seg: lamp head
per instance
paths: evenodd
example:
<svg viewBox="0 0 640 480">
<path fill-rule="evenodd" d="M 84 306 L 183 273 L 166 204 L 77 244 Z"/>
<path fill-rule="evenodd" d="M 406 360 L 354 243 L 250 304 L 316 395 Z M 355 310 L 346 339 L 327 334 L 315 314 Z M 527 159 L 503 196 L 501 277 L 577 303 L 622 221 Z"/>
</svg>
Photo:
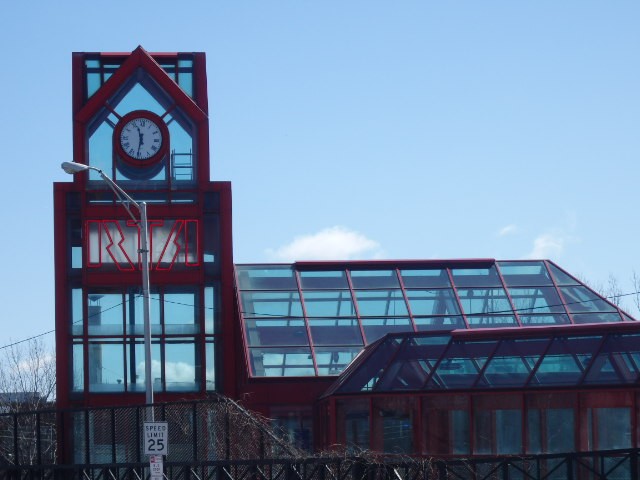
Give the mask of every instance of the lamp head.
<svg viewBox="0 0 640 480">
<path fill-rule="evenodd" d="M 84 171 L 89 170 L 91 167 L 87 165 L 82 164 L 73 162 L 62 162 L 61 167 L 66 173 L 71 174 L 75 174 Z"/>
</svg>

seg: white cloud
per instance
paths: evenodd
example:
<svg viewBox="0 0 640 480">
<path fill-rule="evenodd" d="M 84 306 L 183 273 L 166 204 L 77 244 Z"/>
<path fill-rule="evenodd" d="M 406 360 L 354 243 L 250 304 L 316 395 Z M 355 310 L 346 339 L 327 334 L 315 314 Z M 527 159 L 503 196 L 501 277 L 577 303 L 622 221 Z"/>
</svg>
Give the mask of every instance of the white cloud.
<svg viewBox="0 0 640 480">
<path fill-rule="evenodd" d="M 516 233 L 518 229 L 516 225 L 514 224 L 510 224 L 500 229 L 497 234 L 500 238 L 501 237 L 509 235 Z"/>
<path fill-rule="evenodd" d="M 532 251 L 526 255 L 527 258 L 534 259 L 545 259 L 561 255 L 564 249 L 565 242 L 565 238 L 556 234 L 544 233 L 535 238 Z"/>
<path fill-rule="evenodd" d="M 270 249 L 266 250 L 267 255 L 274 261 L 291 262 L 301 260 L 348 260 L 368 258 L 379 258 L 383 255 L 379 243 L 359 233 L 341 226 L 334 226 L 322 230 L 316 233 L 298 236 L 294 238 L 292 242 L 276 249 Z"/>
</svg>

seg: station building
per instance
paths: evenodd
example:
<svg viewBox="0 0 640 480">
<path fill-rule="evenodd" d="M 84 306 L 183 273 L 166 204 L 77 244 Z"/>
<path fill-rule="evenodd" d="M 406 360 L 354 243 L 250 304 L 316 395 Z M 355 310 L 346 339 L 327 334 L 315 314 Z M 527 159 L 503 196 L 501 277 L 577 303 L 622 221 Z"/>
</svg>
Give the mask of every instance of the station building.
<svg viewBox="0 0 640 480">
<path fill-rule="evenodd" d="M 633 318 L 550 260 L 498 261 L 493 259 L 303 262 L 288 264 L 233 265 L 231 182 L 211 180 L 205 55 L 201 53 L 149 53 L 140 47 L 129 53 L 73 53 L 73 160 L 102 170 L 135 199 L 149 204 L 152 374 L 156 403 L 204 398 L 215 392 L 231 397 L 285 429 L 297 444 L 311 450 L 334 448 L 414 455 L 461 456 L 567 452 L 631 448 L 639 444 L 640 327 Z M 145 404 L 144 338 L 141 289 L 140 229 L 95 170 L 54 185 L 56 296 L 57 397 L 60 408 Z"/>
</svg>

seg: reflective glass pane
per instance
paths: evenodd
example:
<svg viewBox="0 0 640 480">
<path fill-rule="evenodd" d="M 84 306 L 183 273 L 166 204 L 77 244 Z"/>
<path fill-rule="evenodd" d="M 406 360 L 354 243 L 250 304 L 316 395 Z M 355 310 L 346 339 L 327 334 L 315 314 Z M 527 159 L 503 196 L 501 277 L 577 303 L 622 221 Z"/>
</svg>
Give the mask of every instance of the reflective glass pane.
<svg viewBox="0 0 640 480">
<path fill-rule="evenodd" d="M 570 323 L 569 318 L 567 315 L 556 314 L 552 315 L 524 315 L 520 314 L 519 316 L 520 320 L 523 325 L 545 325 L 566 324 Z"/>
<path fill-rule="evenodd" d="M 336 427 L 339 441 L 345 444 L 348 452 L 358 453 L 362 450 L 368 450 L 370 447 L 370 411 L 369 400 L 350 399 L 345 401 L 337 401 L 336 410 L 337 423 Z"/>
<path fill-rule="evenodd" d="M 565 299 L 568 310 L 572 313 L 601 312 L 615 312 L 616 308 L 604 300 L 592 291 L 584 286 L 571 286 L 567 287 L 559 287 Z"/>
<path fill-rule="evenodd" d="M 250 317 L 257 317 L 261 316 L 268 317 L 302 317 L 302 309 L 298 292 L 241 292 L 241 296 L 243 311 L 243 315 Z"/>
<path fill-rule="evenodd" d="M 123 333 L 124 323 L 124 306 L 122 294 L 98 293 L 88 293 L 88 335 L 118 335 Z"/>
<path fill-rule="evenodd" d="M 124 356 L 123 345 L 120 341 L 105 341 L 101 342 L 89 342 L 88 348 L 89 392 L 124 392 L 125 388 Z"/>
<path fill-rule="evenodd" d="M 397 276 L 395 270 L 353 270 L 351 273 L 351 280 L 354 288 L 390 288 L 399 287 Z"/>
<path fill-rule="evenodd" d="M 395 338 L 390 338 L 383 342 L 366 358 L 366 362 L 360 364 L 350 376 L 336 390 L 337 392 L 344 393 L 366 391 L 370 391 L 375 387 L 378 380 L 390 358 L 394 356 L 402 342 Z"/>
<path fill-rule="evenodd" d="M 498 265 L 503 278 L 507 286 L 552 286 L 553 282 L 543 262 L 533 261 L 529 262 L 499 262 Z"/>
<path fill-rule="evenodd" d="M 471 287 L 480 286 L 485 287 L 502 286 L 500 279 L 494 266 L 489 267 L 491 268 L 457 269 L 452 269 L 451 272 L 453 279 L 454 285 L 458 287 Z"/>
<path fill-rule="evenodd" d="M 165 381 L 166 391 L 197 391 L 199 388 L 199 371 L 200 363 L 196 357 L 196 348 L 193 338 L 190 341 L 177 343 L 169 342 L 165 344 Z"/>
<path fill-rule="evenodd" d="M 297 289 L 297 285 L 294 273 L 291 267 L 259 266 L 236 266 L 238 286 L 239 290 L 288 290 Z"/>
<path fill-rule="evenodd" d="M 519 314 L 532 314 L 555 313 L 566 313 L 562 303 L 563 303 L 554 287 L 534 287 L 530 288 L 508 288 L 514 307 Z"/>
<path fill-rule="evenodd" d="M 515 316 L 503 315 L 493 315 L 489 316 L 477 315 L 469 316 L 468 314 L 467 319 L 470 328 L 490 328 L 513 327 L 518 326 Z"/>
<path fill-rule="evenodd" d="M 309 318 L 309 326 L 314 345 L 363 345 L 363 340 L 361 331 L 357 319 L 353 318 Z"/>
<path fill-rule="evenodd" d="M 436 317 L 414 317 L 414 322 L 418 331 L 441 330 L 447 330 L 462 329 L 466 328 L 465 322 L 461 316 L 457 316 L 453 317 L 449 316 L 438 316 Z"/>
<path fill-rule="evenodd" d="M 407 290 L 406 293 L 412 315 L 459 315 L 460 311 L 458 307 L 457 301 L 451 289 L 436 289 L 434 290 Z"/>
<path fill-rule="evenodd" d="M 319 375 L 338 375 L 345 369 L 362 349 L 361 347 L 335 347 L 331 348 L 323 347 L 315 347 L 315 352 Z"/>
<path fill-rule="evenodd" d="M 403 283 L 406 288 L 435 287 L 450 287 L 450 280 L 447 271 L 444 269 L 437 269 L 431 270 L 421 269 L 419 270 L 401 270 L 401 274 Z"/>
<path fill-rule="evenodd" d="M 346 290 L 341 290 L 333 291 L 328 290 L 324 291 L 305 291 L 303 294 L 307 316 L 316 317 L 328 317 L 355 316 L 355 310 L 352 300 L 350 291 Z"/>
<path fill-rule="evenodd" d="M 371 343 L 380 338 L 388 333 L 413 331 L 413 329 L 409 318 L 362 318 L 362 327 L 364 331 L 367 343 Z"/>
<path fill-rule="evenodd" d="M 581 283 L 566 273 L 550 262 L 546 262 L 555 280 L 556 284 L 561 285 L 578 285 Z"/>
<path fill-rule="evenodd" d="M 310 347 L 304 348 L 249 348 L 250 355 L 251 369 L 253 376 L 264 377 L 311 376 L 315 376 L 315 372 Z"/>
<path fill-rule="evenodd" d="M 512 309 L 505 291 L 501 288 L 491 288 L 487 289 L 458 289 L 459 299 L 464 312 L 469 315 L 486 314 L 512 314 Z"/>
<path fill-rule="evenodd" d="M 164 293 L 164 326 L 166 334 L 181 334 L 198 333 L 198 328 L 196 307 L 197 303 L 196 296 L 193 292 L 186 292 L 182 293 Z"/>
<path fill-rule="evenodd" d="M 205 287 L 204 291 L 205 299 L 204 306 L 205 310 L 204 314 L 205 322 L 205 333 L 210 334 L 215 333 L 216 329 L 216 313 L 215 306 L 216 304 L 215 291 L 214 287 Z"/>
<path fill-rule="evenodd" d="M 129 340 L 126 344 L 126 360 L 128 376 L 128 381 L 127 390 L 134 392 L 146 392 L 146 387 L 145 380 L 146 376 L 145 367 L 145 346 L 142 340 L 138 339 L 137 341 L 133 340 Z M 154 391 L 163 391 L 163 385 L 161 381 L 161 357 L 160 346 L 157 341 L 153 341 L 151 345 L 151 375 L 153 379 L 153 387 Z"/>
<path fill-rule="evenodd" d="M 216 389 L 215 351 L 215 346 L 214 342 L 208 342 L 205 344 L 206 364 L 206 391 L 215 391 Z"/>
<path fill-rule="evenodd" d="M 611 313 L 599 313 L 577 314 L 573 314 L 572 318 L 576 324 L 594 323 L 602 323 L 621 322 L 622 320 L 620 316 L 617 312 L 615 313 Z"/>
<path fill-rule="evenodd" d="M 138 293 L 132 292 L 127 295 L 128 301 L 128 310 L 127 333 L 137 335 L 144 335 L 144 297 Z M 161 327 L 160 323 L 161 311 L 162 306 L 160 300 L 160 295 L 157 293 L 150 293 L 150 309 L 149 313 L 150 319 L 150 326 L 152 335 L 157 335 L 161 334 Z M 133 302 L 134 308 L 130 308 Z"/>
<path fill-rule="evenodd" d="M 626 449 L 632 447 L 631 417 L 631 409 L 627 407 L 619 407 L 615 408 L 597 408 L 593 409 L 596 420 L 596 433 L 595 437 L 597 440 L 595 443 L 597 449 L 601 450 L 618 449 Z"/>
<path fill-rule="evenodd" d="M 247 341 L 250 346 L 308 345 L 309 343 L 305 324 L 302 319 L 268 319 L 245 319 Z"/>
<path fill-rule="evenodd" d="M 531 381 L 533 383 L 556 385 L 563 384 L 567 385 L 574 384 L 581 378 L 587 367 L 593 354 L 601 344 L 602 336 L 596 336 L 594 337 L 580 337 L 558 338 L 554 340 L 552 345 L 542 359 Z"/>
<path fill-rule="evenodd" d="M 397 316 L 408 315 L 406 304 L 401 290 L 397 289 L 390 290 L 373 290 L 355 291 L 358 304 L 358 311 L 361 316 Z"/>
<path fill-rule="evenodd" d="M 348 284 L 345 271 L 300 271 L 299 273 L 302 289 L 319 289 L 326 288 L 341 289 L 348 288 Z"/>
<path fill-rule="evenodd" d="M 84 389 L 84 359 L 83 344 L 79 343 L 74 343 L 72 348 L 73 362 L 72 360 L 73 370 L 73 384 L 72 388 L 74 392 L 82 392 Z"/>
<path fill-rule="evenodd" d="M 71 310 L 71 331 L 73 335 L 81 335 L 83 332 L 83 307 L 82 288 L 74 288 L 71 292 L 71 302 L 72 306 Z"/>
</svg>

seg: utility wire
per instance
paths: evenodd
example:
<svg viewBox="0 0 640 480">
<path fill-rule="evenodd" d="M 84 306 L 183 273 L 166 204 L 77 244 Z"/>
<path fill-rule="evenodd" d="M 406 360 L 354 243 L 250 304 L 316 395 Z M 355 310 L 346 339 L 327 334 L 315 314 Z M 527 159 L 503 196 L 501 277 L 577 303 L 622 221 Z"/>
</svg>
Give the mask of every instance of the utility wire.
<svg viewBox="0 0 640 480">
<path fill-rule="evenodd" d="M 635 295 L 640 295 L 640 290 L 628 293 L 608 296 L 604 297 L 598 296 L 595 298 L 565 303 L 561 303 L 536 307 L 526 307 L 517 309 L 466 314 L 467 316 L 494 315 L 514 313 L 522 313 L 527 314 L 534 310 L 558 307 L 562 306 L 565 307 L 572 305 L 587 303 L 605 299 L 615 299 Z M 5 345 L 0 346 L 0 350 L 6 349 L 56 332 L 54 329 Z M 241 312 L 245 315 L 254 315 L 257 317 L 288 318 L 304 318 L 304 316 L 297 316 L 250 312 Z M 126 300 L 123 302 L 119 303 L 74 322 L 72 324 L 77 324 L 115 308 L 120 307 L 130 301 Z M 196 308 L 195 305 L 169 300 L 163 299 L 163 303 L 169 303 Z M 550 314 L 562 314 L 562 312 L 547 312 Z M 208 310 L 214 310 L 214 307 L 203 307 Z M 158 298 L 154 298 L 152 294 L 150 299 L 160 301 Z M 144 296 L 141 294 L 137 294 L 138 299 Z M 617 310 L 621 310 L 618 306 L 614 304 Z M 585 288 L 592 290 L 589 286 Z M 448 316 L 443 314 L 437 316 Z M 435 315 L 425 315 L 429 317 Z M 449 316 L 454 315 L 458 314 L 449 314 Z M 326 317 L 330 319 L 335 317 Z M 590 313 L 588 312 L 579 312 L 582 313 Z"/>
</svg>

